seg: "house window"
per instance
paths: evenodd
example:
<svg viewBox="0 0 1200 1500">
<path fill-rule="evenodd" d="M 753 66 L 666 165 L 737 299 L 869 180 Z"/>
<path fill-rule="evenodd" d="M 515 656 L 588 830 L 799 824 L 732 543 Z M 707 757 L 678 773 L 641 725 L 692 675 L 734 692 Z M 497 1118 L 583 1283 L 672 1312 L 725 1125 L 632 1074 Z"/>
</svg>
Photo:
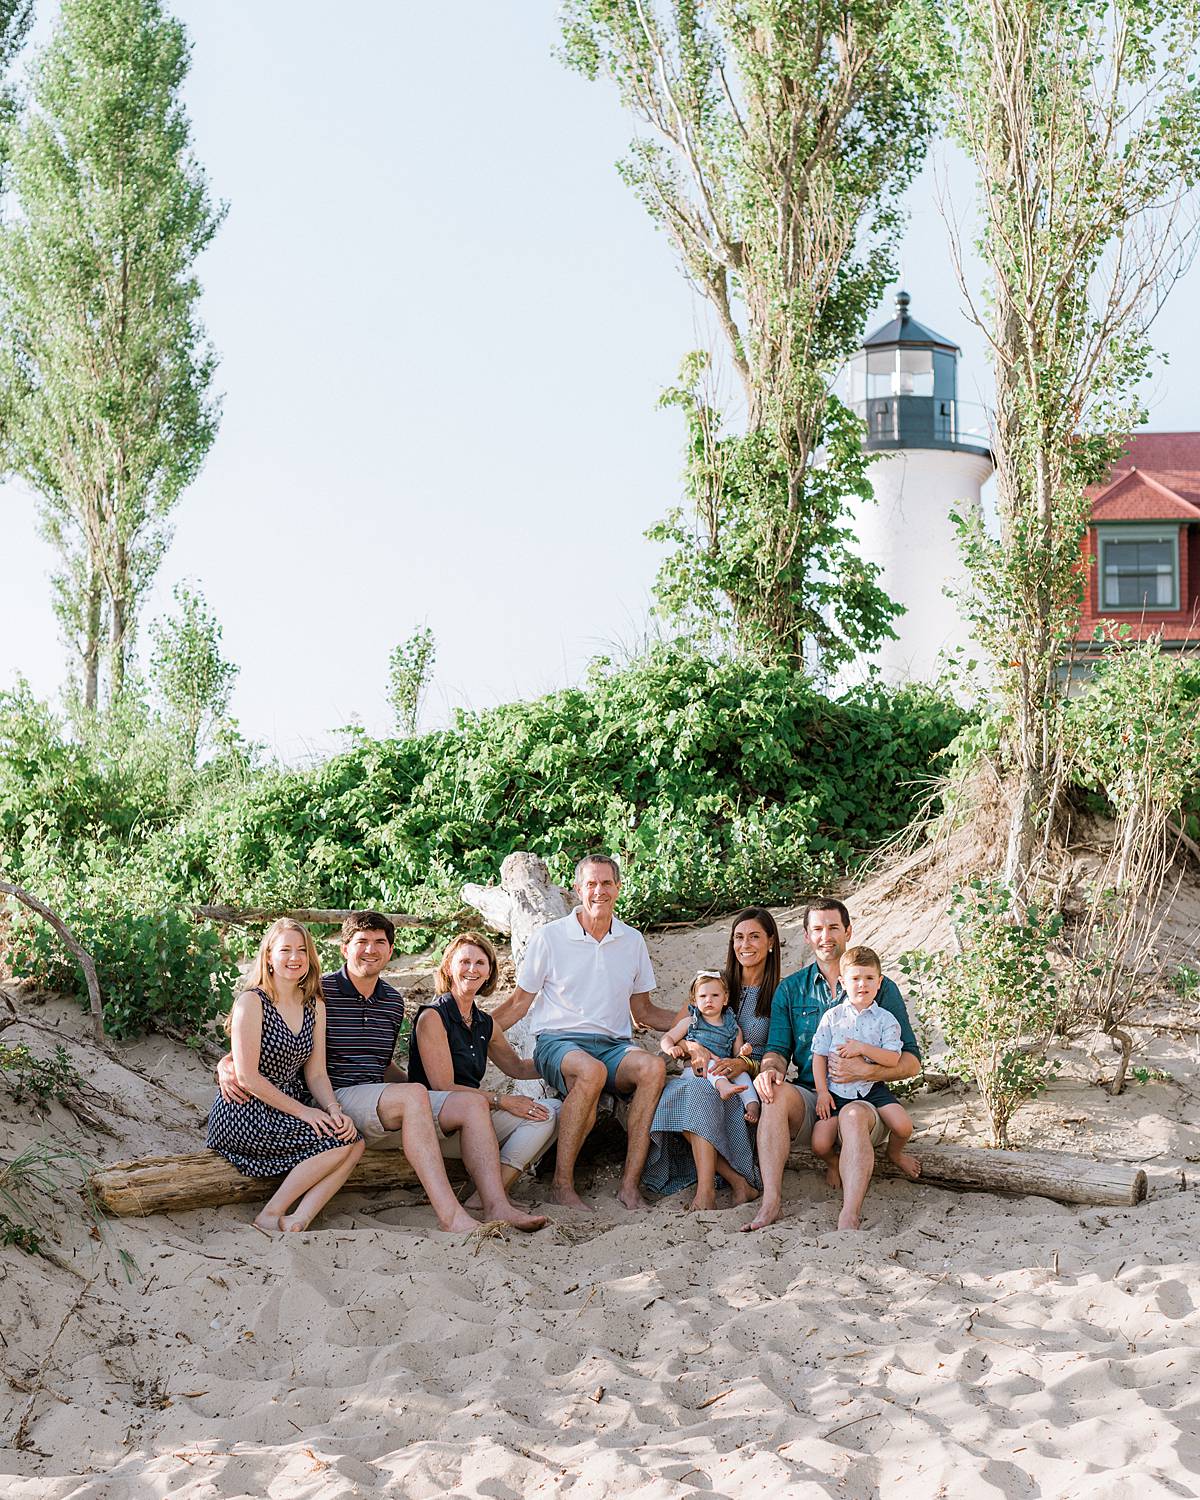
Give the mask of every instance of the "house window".
<svg viewBox="0 0 1200 1500">
<path fill-rule="evenodd" d="M 1100 606 L 1101 610 L 1128 610 L 1171 611 L 1179 609 L 1178 529 L 1121 528 L 1099 531 Z"/>
</svg>

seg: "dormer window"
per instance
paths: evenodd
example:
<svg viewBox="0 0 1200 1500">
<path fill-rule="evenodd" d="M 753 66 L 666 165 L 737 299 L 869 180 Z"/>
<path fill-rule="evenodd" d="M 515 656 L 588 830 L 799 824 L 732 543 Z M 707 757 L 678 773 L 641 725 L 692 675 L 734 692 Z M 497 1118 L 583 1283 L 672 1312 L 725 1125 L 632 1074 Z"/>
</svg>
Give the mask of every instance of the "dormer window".
<svg viewBox="0 0 1200 1500">
<path fill-rule="evenodd" d="M 1119 526 L 1097 527 L 1099 582 L 1099 606 L 1102 611 L 1127 611 L 1170 612 L 1180 609 L 1178 527 Z"/>
</svg>

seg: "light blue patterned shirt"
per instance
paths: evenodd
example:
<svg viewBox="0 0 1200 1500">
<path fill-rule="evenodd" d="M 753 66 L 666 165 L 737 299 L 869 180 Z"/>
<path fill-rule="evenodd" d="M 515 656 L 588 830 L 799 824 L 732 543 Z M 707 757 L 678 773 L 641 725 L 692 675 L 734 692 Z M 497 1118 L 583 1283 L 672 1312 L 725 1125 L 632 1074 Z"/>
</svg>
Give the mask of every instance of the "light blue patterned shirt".
<svg viewBox="0 0 1200 1500">
<path fill-rule="evenodd" d="M 827 1057 L 843 1043 L 851 1039 L 898 1053 L 902 1051 L 901 1027 L 897 1018 L 874 1002 L 864 1010 L 857 1010 L 848 998 L 824 1012 L 812 1041 L 811 1054 Z M 828 1085 L 831 1092 L 844 1099 L 862 1098 L 869 1092 L 872 1085 L 867 1081 L 836 1083 L 829 1078 Z"/>
</svg>

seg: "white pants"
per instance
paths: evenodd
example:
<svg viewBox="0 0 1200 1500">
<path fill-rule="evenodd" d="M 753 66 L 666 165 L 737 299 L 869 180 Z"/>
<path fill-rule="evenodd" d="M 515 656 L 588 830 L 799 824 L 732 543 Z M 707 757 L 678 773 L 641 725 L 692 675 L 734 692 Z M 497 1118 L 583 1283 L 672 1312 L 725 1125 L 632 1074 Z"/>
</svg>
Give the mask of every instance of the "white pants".
<svg viewBox="0 0 1200 1500">
<path fill-rule="evenodd" d="M 549 1110 L 549 1117 L 545 1120 L 524 1119 L 500 1109 L 491 1111 L 491 1120 L 499 1145 L 501 1165 L 524 1170 L 535 1164 L 550 1146 L 557 1134 L 561 1101 L 553 1098 L 537 1100 Z M 461 1131 L 443 1134 L 440 1124 L 440 1113 L 446 1101 L 455 1096 L 455 1091 L 429 1090 L 430 1105 L 438 1131 L 442 1156 L 447 1159 L 462 1159 Z"/>
<path fill-rule="evenodd" d="M 757 1094 L 754 1088 L 753 1082 L 748 1072 L 744 1072 L 730 1079 L 734 1086 L 742 1085 L 745 1091 L 739 1096 L 741 1103 L 745 1106 L 757 1100 Z M 715 1087 L 715 1083 L 713 1083 L 714 1071 L 717 1059 L 711 1059 L 706 1074 L 707 1081 Z"/>
</svg>

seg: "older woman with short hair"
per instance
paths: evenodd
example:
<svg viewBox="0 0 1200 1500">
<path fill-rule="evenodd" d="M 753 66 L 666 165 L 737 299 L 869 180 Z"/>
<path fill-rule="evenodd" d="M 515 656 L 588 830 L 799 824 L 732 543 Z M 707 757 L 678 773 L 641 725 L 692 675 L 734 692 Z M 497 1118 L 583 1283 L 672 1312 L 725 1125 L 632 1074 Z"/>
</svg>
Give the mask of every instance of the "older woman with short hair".
<svg viewBox="0 0 1200 1500">
<path fill-rule="evenodd" d="M 415 1019 L 410 1047 L 408 1075 L 411 1081 L 427 1086 L 435 1121 L 453 1093 L 481 1089 L 488 1060 L 512 1079 L 533 1080 L 540 1076 L 532 1060 L 521 1059 L 490 1015 L 479 1008 L 475 1001 L 495 992 L 499 967 L 493 944 L 477 931 L 467 931 L 454 937 L 444 952 L 434 979 L 438 993 L 433 1003 L 421 1007 Z M 538 1161 L 556 1137 L 560 1100 L 532 1098 L 523 1094 L 488 1091 L 505 1189 Z M 454 1140 L 446 1139 L 443 1155 L 457 1156 Z"/>
</svg>

